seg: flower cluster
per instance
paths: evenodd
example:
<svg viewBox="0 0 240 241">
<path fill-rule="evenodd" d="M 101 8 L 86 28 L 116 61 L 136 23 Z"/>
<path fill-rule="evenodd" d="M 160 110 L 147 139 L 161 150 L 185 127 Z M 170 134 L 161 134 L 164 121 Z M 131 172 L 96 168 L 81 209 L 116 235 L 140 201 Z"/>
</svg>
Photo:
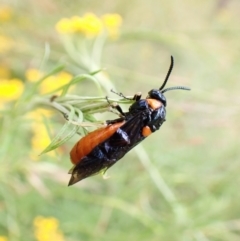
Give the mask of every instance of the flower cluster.
<svg viewBox="0 0 240 241">
<path fill-rule="evenodd" d="M 50 217 L 46 218 L 41 216 L 37 216 L 34 220 L 35 238 L 36 236 L 37 241 L 64 241 L 64 237 L 62 232 L 59 229 L 59 223 L 57 219 L 53 217 Z"/>
<path fill-rule="evenodd" d="M 108 33 L 110 37 L 117 37 L 119 34 L 119 29 L 122 23 L 122 19 L 120 15 L 116 14 L 106 14 L 101 17 L 100 18 L 95 15 L 92 13 L 87 13 L 83 16 L 84 17 L 74 16 L 70 18 L 64 18 L 59 21 L 56 25 L 56 29 L 59 33 L 63 34 L 80 33 L 88 37 L 94 37 L 99 35 L 104 32 L 104 31 Z"/>
<path fill-rule="evenodd" d="M 45 94 L 53 91 L 57 89 L 70 82 L 70 81 L 73 77 L 71 74 L 65 71 L 61 71 L 61 72 L 55 75 L 52 75 L 45 79 L 44 82 L 40 85 L 40 89 L 39 90 L 40 94 Z M 44 76 L 44 73 L 36 69 L 32 68 L 30 69 L 28 69 L 25 74 L 28 81 L 33 82 L 37 81 L 42 77 Z"/>
<path fill-rule="evenodd" d="M 9 69 L 0 66 L 0 110 L 7 108 L 7 104 L 11 101 L 17 101 L 21 96 L 25 90 L 28 83 L 32 82 L 33 83 L 37 81 L 44 76 L 44 73 L 38 70 L 33 68 L 29 69 L 25 72 L 26 80 L 25 82 L 20 79 L 12 78 Z M 52 113 L 51 111 L 46 109 L 38 108 L 28 113 L 26 117 L 31 120 L 32 137 L 31 141 L 32 145 L 32 150 L 30 154 L 31 159 L 36 160 L 38 159 L 38 156 L 45 147 L 51 142 L 49 134 L 43 121 L 43 117 L 51 117 Z M 38 91 L 42 95 L 54 91 L 66 84 L 72 79 L 72 75 L 64 71 L 62 71 L 57 74 L 52 75 L 45 79 L 40 85 Z M 54 152 L 50 152 L 49 155 L 54 155 Z M 58 93 L 57 91 L 53 93 Z"/>
<path fill-rule="evenodd" d="M 16 78 L 12 78 L 14 79 L 8 79 L 10 80 L 4 79 L 0 80 L 0 95 L 1 103 L 12 100 L 16 99 L 22 94 L 23 90 L 23 84 L 21 80 Z"/>
<path fill-rule="evenodd" d="M 32 149 L 30 153 L 30 158 L 35 161 L 39 161 L 39 155 L 42 151 L 44 149 L 50 144 L 51 140 L 47 129 L 46 126 L 43 121 L 43 115 L 45 119 L 46 118 L 50 118 L 53 114 L 52 111 L 41 108 L 37 108 L 37 109 L 27 114 L 27 118 L 32 120 L 31 128 L 32 130 L 32 134 L 31 143 Z M 55 156 L 55 152 L 48 152 L 47 155 L 54 156 Z"/>
<path fill-rule="evenodd" d="M 5 68 L 0 66 L 0 109 L 3 108 L 5 103 L 9 101 L 17 100 L 22 94 L 24 90 L 24 82 L 21 80 L 17 78 L 11 78 L 11 75 L 8 69 Z M 55 75 L 50 76 L 44 80 L 44 82 L 40 85 L 39 89 L 39 93 L 41 94 L 45 94 L 53 91 L 68 83 L 72 79 L 72 75 L 64 71 L 61 72 Z M 40 79 L 44 74 L 38 70 L 36 69 L 28 69 L 25 74 L 26 76 L 27 81 L 32 82 L 34 82 Z"/>
<path fill-rule="evenodd" d="M 0 66 L 0 108 L 1 110 L 4 106 L 6 102 L 18 99 L 21 95 L 23 91 L 24 87 L 23 83 L 20 79 L 16 78 L 11 78 L 9 69 L 5 68 L 7 67 Z"/>
</svg>

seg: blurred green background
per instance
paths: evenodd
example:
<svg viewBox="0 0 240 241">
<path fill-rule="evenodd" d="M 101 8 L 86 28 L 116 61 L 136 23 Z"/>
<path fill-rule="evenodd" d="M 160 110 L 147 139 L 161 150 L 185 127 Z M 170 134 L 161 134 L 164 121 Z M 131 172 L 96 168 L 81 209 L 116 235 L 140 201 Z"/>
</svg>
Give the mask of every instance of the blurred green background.
<svg viewBox="0 0 240 241">
<path fill-rule="evenodd" d="M 240 194 L 239 190 L 240 178 L 239 146 L 240 114 L 239 110 L 240 100 L 239 94 L 240 82 L 239 76 L 240 56 L 240 4 L 239 0 L 185 1 L 131 1 L 121 0 L 111 1 L 21 0 L 0 0 L 0 60 L 2 79 L 19 79 L 26 85 L 26 69 L 35 68 L 47 73 L 60 64 L 65 64 L 65 70 L 73 76 L 88 72 L 76 64 L 77 57 L 81 63 L 81 53 L 76 55 L 75 62 L 70 58 L 62 35 L 57 33 L 55 26 L 60 19 L 83 15 L 90 12 L 99 17 L 107 13 L 117 13 L 123 18 L 119 37 L 113 40 L 107 39 L 103 47 L 97 52 L 101 59 L 97 69 L 89 66 L 88 71 L 104 68 L 107 77 L 112 84 L 101 82 L 104 90 L 101 94 L 116 98 L 110 91 L 110 85 L 129 96 L 141 90 L 144 98 L 150 89 L 159 87 L 167 72 L 170 62 L 170 55 L 174 55 L 175 65 L 167 87 L 181 85 L 191 87 L 191 92 L 176 91 L 165 93 L 168 100 L 167 111 L 167 120 L 158 132 L 148 138 L 138 147 L 134 149 L 108 171 L 109 179 L 105 180 L 99 175 L 86 179 L 71 187 L 66 187 L 70 176 L 66 173 L 70 168 L 69 151 L 79 137 L 75 136 L 52 155 L 38 156 L 42 149 L 32 153 L 34 148 L 31 140 L 34 135 L 41 135 L 41 130 L 34 126 L 33 120 L 25 118 L 32 109 L 31 105 L 40 94 L 36 90 L 36 94 L 13 110 L 14 102 L 3 104 L 0 116 L 0 241 L 27 240 L 69 240 L 126 240 L 203 241 L 240 240 Z M 76 85 L 75 94 L 91 96 L 99 96 L 99 92 L 93 83 L 84 81 Z M 47 120 L 50 133 L 54 136 L 64 123 L 64 119 L 57 112 Z M 115 118 L 112 114 L 97 115 L 98 119 Z"/>
</svg>

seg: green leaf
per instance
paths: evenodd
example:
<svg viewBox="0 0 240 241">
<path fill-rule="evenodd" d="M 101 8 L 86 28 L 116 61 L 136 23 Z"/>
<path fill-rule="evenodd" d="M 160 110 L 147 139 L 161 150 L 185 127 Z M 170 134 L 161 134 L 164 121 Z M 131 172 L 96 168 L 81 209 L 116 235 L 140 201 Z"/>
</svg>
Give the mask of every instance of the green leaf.
<svg viewBox="0 0 240 241">
<path fill-rule="evenodd" d="M 99 92 L 103 92 L 101 90 L 101 86 L 96 78 L 91 74 L 82 74 L 80 75 L 79 75 L 75 77 L 67 84 L 62 87 L 60 88 L 62 88 L 62 92 L 60 96 L 62 96 L 66 95 L 66 94 L 71 86 L 76 84 L 81 81 L 87 79 L 92 80 L 96 85 L 99 91 Z M 93 72 L 94 75 L 96 73 L 94 72 Z M 95 72 L 98 73 L 100 71 Z"/>
<path fill-rule="evenodd" d="M 66 122 L 59 132 L 53 139 L 51 143 L 42 151 L 40 155 L 44 154 L 57 148 L 63 144 L 67 141 L 79 130 L 80 126 L 76 125 L 71 124 L 73 123 L 67 122 Z M 81 123 L 83 120 L 83 115 L 81 111 L 74 108 L 70 106 L 70 109 L 69 120 L 72 120 L 75 115 L 76 111 L 78 114 L 78 118 L 77 122 Z"/>
</svg>

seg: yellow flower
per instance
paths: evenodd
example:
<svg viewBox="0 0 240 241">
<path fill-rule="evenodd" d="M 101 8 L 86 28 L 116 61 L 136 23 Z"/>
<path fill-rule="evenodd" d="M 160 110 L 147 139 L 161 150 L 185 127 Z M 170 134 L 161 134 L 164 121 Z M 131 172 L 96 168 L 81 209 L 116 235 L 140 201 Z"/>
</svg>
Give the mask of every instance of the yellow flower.
<svg viewBox="0 0 240 241">
<path fill-rule="evenodd" d="M 102 21 L 103 19 L 104 25 L 108 28 L 117 28 L 121 26 L 122 24 L 122 17 L 118 14 L 106 14 L 102 16 Z"/>
<path fill-rule="evenodd" d="M 45 94 L 49 92 L 51 92 L 68 83 L 73 77 L 72 75 L 64 71 L 63 71 L 59 73 L 60 74 L 50 76 L 43 81 L 40 86 L 40 92 L 41 94 Z M 25 73 L 27 80 L 29 80 L 31 82 L 38 81 L 42 76 L 43 78 L 44 73 L 43 73 L 37 69 L 31 68 L 33 69 L 28 69 Z"/>
<path fill-rule="evenodd" d="M 40 90 L 41 94 L 45 94 L 49 92 L 51 92 L 57 89 L 70 82 L 71 79 L 73 78 L 72 75 L 66 72 L 62 71 L 57 75 L 48 77 L 48 78 L 44 80 L 40 87 Z"/>
<path fill-rule="evenodd" d="M 64 241 L 64 237 L 62 232 L 59 229 L 59 223 L 57 219 L 53 217 L 49 217 L 47 218 L 39 216 L 37 216 L 34 220 L 33 225 L 34 223 L 35 232 L 35 236 L 38 241 L 53 241 L 51 240 L 58 241 Z"/>
<path fill-rule="evenodd" d="M 21 80 L 14 78 L 16 79 L 9 79 L 11 80 L 4 79 L 0 79 L 0 109 L 3 109 L 5 106 L 6 102 L 18 99 L 21 95 L 24 89 L 24 86 Z"/>
<path fill-rule="evenodd" d="M 71 19 L 71 21 L 73 32 L 83 32 L 83 28 L 84 30 L 83 26 L 84 22 L 83 18 L 82 18 L 78 16 L 73 16 Z"/>
<path fill-rule="evenodd" d="M 102 32 L 103 28 L 103 25 L 101 21 L 97 16 L 92 13 L 86 13 L 83 17 L 82 26 L 82 30 L 84 34 L 88 37 L 93 37 L 98 35 Z"/>
<path fill-rule="evenodd" d="M 32 149 L 31 153 L 30 154 L 31 159 L 35 161 L 39 160 L 39 154 L 50 144 L 51 140 L 47 129 L 44 123 L 43 122 L 43 117 L 46 118 L 51 117 L 53 113 L 51 110 L 41 109 L 43 108 L 39 108 L 27 114 L 26 118 L 31 119 L 32 121 L 32 128 L 33 134 L 31 139 Z M 47 154 L 51 156 L 55 156 L 55 152 L 48 152 Z"/>
<path fill-rule="evenodd" d="M 40 70 L 33 68 L 28 69 L 25 73 L 25 75 L 28 81 L 33 82 L 38 81 L 43 75 L 43 73 L 39 71 Z"/>
<path fill-rule="evenodd" d="M 6 6 L 1 6 L 0 9 L 0 21 L 2 22 L 10 20 L 12 17 L 12 9 L 10 7 Z"/>
<path fill-rule="evenodd" d="M 51 110 L 41 109 L 43 108 L 39 108 L 27 114 L 27 118 L 32 120 L 32 131 L 33 133 L 31 141 L 32 146 L 32 150 L 30 154 L 30 157 L 35 161 L 39 160 L 38 159 L 39 154 L 50 144 L 51 140 L 47 129 L 44 123 L 43 122 L 43 117 L 46 118 L 51 117 L 53 112 Z M 51 156 L 55 156 L 55 152 L 48 152 L 47 154 Z"/>
<path fill-rule="evenodd" d="M 0 53 L 4 53 L 8 51 L 12 48 L 14 44 L 12 39 L 6 36 L 2 35 L 0 35 Z"/>
<path fill-rule="evenodd" d="M 40 108 L 39 108 L 35 109 L 35 110 L 28 113 L 26 117 L 29 119 L 31 119 L 36 122 L 42 122 L 42 120 L 43 116 L 47 118 L 50 118 L 52 116 L 53 112 L 53 111 L 46 109 Z"/>
<path fill-rule="evenodd" d="M 5 236 L 0 236 L 0 241 L 8 241 L 8 238 Z"/>
<path fill-rule="evenodd" d="M 72 20 L 67 18 L 64 18 L 59 21 L 57 23 L 55 27 L 57 32 L 59 32 L 61 34 L 67 34 L 72 33 L 74 32 L 74 28 Z"/>
<path fill-rule="evenodd" d="M 45 218 L 41 216 L 37 216 L 34 220 L 34 226 L 38 228 L 46 228 L 46 230 L 56 230 L 58 227 L 59 223 L 57 219 L 53 217 L 51 217 Z"/>
<path fill-rule="evenodd" d="M 33 129 L 33 136 L 31 141 L 32 143 L 33 151 L 37 151 L 35 152 L 38 153 L 38 154 L 50 144 L 51 140 L 49 136 L 48 132 L 44 124 L 40 123 L 35 123 Z"/>
<path fill-rule="evenodd" d="M 15 79 L 7 80 L 5 79 L 1 80 L 0 78 L 0 100 L 3 101 L 7 101 L 14 100 L 18 98 L 19 98 L 23 91 L 24 87 L 22 81 L 16 78 Z"/>
<path fill-rule="evenodd" d="M 59 33 L 63 34 L 76 33 L 81 33 L 87 37 L 95 37 L 99 35 L 104 31 L 104 25 L 107 31 L 108 31 L 109 35 L 114 37 L 118 35 L 119 33 L 119 27 L 121 26 L 122 20 L 121 16 L 117 14 L 108 14 L 104 15 L 101 19 L 96 16 L 95 14 L 91 13 L 86 13 L 83 17 L 75 16 L 69 19 L 70 18 L 64 18 L 59 21 L 56 25 L 56 29 Z"/>
<path fill-rule="evenodd" d="M 122 23 L 122 19 L 120 15 L 118 14 L 106 14 L 102 16 L 102 20 L 106 29 L 110 36 L 115 38 L 116 37 L 119 35 L 119 29 Z"/>
</svg>

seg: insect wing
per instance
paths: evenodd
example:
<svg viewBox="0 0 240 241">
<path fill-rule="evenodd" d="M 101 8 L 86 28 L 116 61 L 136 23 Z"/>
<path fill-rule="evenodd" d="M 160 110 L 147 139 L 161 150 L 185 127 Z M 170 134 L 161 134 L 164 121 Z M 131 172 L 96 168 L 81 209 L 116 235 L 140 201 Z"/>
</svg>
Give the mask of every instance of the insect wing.
<svg viewBox="0 0 240 241">
<path fill-rule="evenodd" d="M 72 185 L 81 180 L 90 176 L 95 175 L 101 172 L 104 172 L 114 164 L 121 158 L 130 150 L 141 141 L 145 138 L 141 134 L 141 130 L 144 125 L 142 115 L 140 112 L 134 116 L 130 117 L 127 122 L 117 129 L 115 133 L 106 140 L 101 143 L 94 148 L 87 156 L 83 157 L 81 161 L 73 168 L 71 173 L 72 175 L 68 185 Z"/>
<path fill-rule="evenodd" d="M 144 139 L 144 138 L 141 134 L 142 130 L 144 126 L 144 117 L 143 119 L 144 114 L 143 112 L 139 112 L 132 117 L 123 125 L 107 140 L 106 141 L 110 147 L 111 146 L 113 149 L 124 148 L 129 148 L 136 145 L 134 143 L 138 143 Z"/>
</svg>

